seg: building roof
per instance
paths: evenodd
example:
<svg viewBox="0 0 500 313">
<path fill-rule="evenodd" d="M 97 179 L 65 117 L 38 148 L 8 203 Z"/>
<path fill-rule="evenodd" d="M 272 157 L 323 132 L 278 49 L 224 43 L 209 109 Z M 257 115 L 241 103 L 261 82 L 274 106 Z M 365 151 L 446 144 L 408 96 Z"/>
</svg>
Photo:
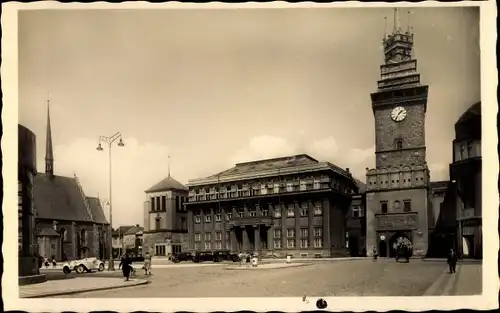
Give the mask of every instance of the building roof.
<svg viewBox="0 0 500 313">
<path fill-rule="evenodd" d="M 431 189 L 433 190 L 437 190 L 442 189 L 440 190 L 445 190 L 447 189 L 450 182 L 448 181 L 434 181 L 436 182 L 431 182 Z"/>
<path fill-rule="evenodd" d="M 345 177 L 354 183 L 354 179 L 349 171 L 328 162 L 320 162 L 306 154 L 297 155 L 268 159 L 260 160 L 242 163 L 238 163 L 233 167 L 229 169 L 208 177 L 190 180 L 188 186 L 207 185 L 240 180 L 244 180 L 263 177 L 270 177 L 282 175 L 286 175 L 319 171 L 333 171 Z"/>
<path fill-rule="evenodd" d="M 365 193 L 366 189 L 366 184 L 359 180 L 353 177 L 354 180 L 358 186 L 359 190 L 358 191 L 359 194 L 361 194 Z"/>
<path fill-rule="evenodd" d="M 125 235 L 134 235 L 138 233 L 138 232 L 142 232 L 144 229 L 143 227 L 136 225 L 134 226 L 133 226 L 127 230 L 124 234 Z"/>
<path fill-rule="evenodd" d="M 132 228 L 137 227 L 134 225 L 130 225 L 132 226 L 121 226 L 117 228 L 112 231 L 113 236 L 117 236 L 119 235 L 123 236 L 126 233 Z"/>
<path fill-rule="evenodd" d="M 38 173 L 34 178 L 34 203 L 37 214 L 37 218 L 42 219 L 63 220 L 79 222 L 95 222 L 88 212 L 84 201 L 84 197 L 75 178 L 60 176 L 53 176 L 43 173 Z"/>
<path fill-rule="evenodd" d="M 109 224 L 105 216 L 103 208 L 101 205 L 100 199 L 96 197 L 87 197 L 87 201 L 92 211 L 93 218 L 96 223 L 105 224 Z"/>
<path fill-rule="evenodd" d="M 479 103 L 476 103 L 471 106 L 460 116 L 455 125 L 458 124 L 460 124 L 469 120 L 472 118 L 479 116 L 480 118 L 481 114 L 481 102 L 477 102 Z"/>
<path fill-rule="evenodd" d="M 164 191 L 175 190 L 188 191 L 188 188 L 179 182 L 169 175 L 164 179 L 158 183 L 151 187 L 144 192 L 148 193 Z"/>
</svg>

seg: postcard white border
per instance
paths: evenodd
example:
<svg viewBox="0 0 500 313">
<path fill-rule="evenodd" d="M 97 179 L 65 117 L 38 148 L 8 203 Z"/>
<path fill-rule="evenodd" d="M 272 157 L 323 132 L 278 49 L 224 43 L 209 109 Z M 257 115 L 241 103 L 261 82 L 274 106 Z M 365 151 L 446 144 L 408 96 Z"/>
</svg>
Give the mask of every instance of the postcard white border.
<svg viewBox="0 0 500 313">
<path fill-rule="evenodd" d="M 367 310 L 386 311 L 395 309 L 413 311 L 436 309 L 444 310 L 455 309 L 487 309 L 498 308 L 498 293 L 499 287 L 497 257 L 499 245 L 497 228 L 499 201 L 497 182 L 499 170 L 496 146 L 497 142 L 496 119 L 497 110 L 496 87 L 498 82 L 495 49 L 497 34 L 495 21 L 496 15 L 496 1 L 483 2 L 469 1 L 458 3 L 442 3 L 429 1 L 424 3 L 397 3 L 398 7 L 433 7 L 480 6 L 481 56 L 481 91 L 483 126 L 482 139 L 483 185 L 483 214 L 483 296 L 427 297 L 364 297 L 360 299 L 356 297 L 324 297 L 328 304 L 327 311 L 363 311 Z M 292 4 L 284 2 L 233 4 L 216 3 L 202 4 L 186 4 L 182 3 L 152 4 L 145 2 L 128 2 L 120 4 L 101 3 L 83 4 L 79 3 L 63 4 L 53 1 L 45 1 L 34 3 L 11 3 L 2 4 L 2 66 L 3 112 L 2 117 L 4 132 L 2 140 L 4 189 L 3 211 L 4 217 L 4 238 L 16 238 L 17 214 L 15 213 L 17 188 L 16 180 L 17 152 L 18 93 L 17 52 L 17 11 L 31 9 L 150 9 L 157 8 L 180 9 L 262 8 L 349 7 L 394 7 L 395 5 L 381 2 L 367 3 L 352 2 L 327 4 L 306 3 Z M 22 310 L 34 312 L 107 310 L 129 312 L 138 310 L 163 312 L 180 311 L 190 311 L 199 312 L 249 310 L 254 311 L 293 311 L 316 310 L 315 301 L 304 303 L 301 298 L 217 298 L 121 299 L 54 299 L 47 298 L 37 299 L 19 299 L 17 269 L 17 246 L 15 240 L 4 240 L 3 249 L 5 270 L 2 281 L 3 298 L 6 310 Z"/>
</svg>

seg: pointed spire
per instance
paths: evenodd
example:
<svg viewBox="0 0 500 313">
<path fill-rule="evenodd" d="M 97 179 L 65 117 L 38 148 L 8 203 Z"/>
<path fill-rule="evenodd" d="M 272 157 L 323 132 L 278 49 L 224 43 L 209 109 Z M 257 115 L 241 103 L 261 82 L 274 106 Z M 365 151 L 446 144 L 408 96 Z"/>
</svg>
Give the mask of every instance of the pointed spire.
<svg viewBox="0 0 500 313">
<path fill-rule="evenodd" d="M 47 101 L 47 112 L 46 145 L 45 167 L 45 173 L 51 177 L 55 176 L 54 175 L 54 170 L 53 166 L 54 161 L 53 156 L 53 149 L 51 132 L 50 115 L 50 97 Z"/>
<path fill-rule="evenodd" d="M 172 176 L 171 175 L 170 168 L 170 154 L 168 157 L 168 177 Z"/>
<path fill-rule="evenodd" d="M 401 31 L 400 20 L 399 12 L 399 8 L 395 8 L 394 11 L 394 20 L 393 29 L 393 33 L 399 33 Z"/>
<path fill-rule="evenodd" d="M 385 24 L 384 29 L 384 40 L 386 40 L 387 36 L 387 16 L 385 16 L 384 19 Z"/>
</svg>

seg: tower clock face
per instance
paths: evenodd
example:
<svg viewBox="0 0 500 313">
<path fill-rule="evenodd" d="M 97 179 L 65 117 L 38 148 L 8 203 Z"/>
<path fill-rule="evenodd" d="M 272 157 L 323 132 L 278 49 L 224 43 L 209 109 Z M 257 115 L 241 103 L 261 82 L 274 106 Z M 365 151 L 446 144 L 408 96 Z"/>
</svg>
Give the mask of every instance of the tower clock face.
<svg viewBox="0 0 500 313">
<path fill-rule="evenodd" d="M 405 108 L 401 107 L 397 107 L 393 109 L 391 113 L 391 117 L 394 121 L 399 122 L 403 121 L 406 117 L 407 116 L 407 112 Z"/>
</svg>

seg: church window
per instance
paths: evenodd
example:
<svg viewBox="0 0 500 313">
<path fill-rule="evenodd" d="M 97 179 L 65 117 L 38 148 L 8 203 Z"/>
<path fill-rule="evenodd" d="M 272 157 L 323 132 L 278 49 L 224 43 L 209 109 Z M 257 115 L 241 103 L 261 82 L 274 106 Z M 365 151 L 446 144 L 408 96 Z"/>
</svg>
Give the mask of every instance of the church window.
<svg viewBox="0 0 500 313">
<path fill-rule="evenodd" d="M 387 201 L 381 201 L 380 204 L 381 209 L 381 213 L 387 213 L 388 207 Z"/>
<path fill-rule="evenodd" d="M 404 200 L 403 210 L 406 212 L 412 211 L 411 210 L 411 200 Z"/>
</svg>

